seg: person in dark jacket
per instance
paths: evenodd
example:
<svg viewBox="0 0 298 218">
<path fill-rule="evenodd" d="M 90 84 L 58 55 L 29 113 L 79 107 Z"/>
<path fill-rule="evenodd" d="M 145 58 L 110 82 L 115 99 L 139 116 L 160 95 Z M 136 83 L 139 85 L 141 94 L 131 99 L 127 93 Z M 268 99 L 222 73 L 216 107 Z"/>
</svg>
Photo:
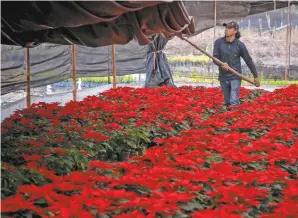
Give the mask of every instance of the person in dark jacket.
<svg viewBox="0 0 298 218">
<path fill-rule="evenodd" d="M 228 107 L 230 105 L 234 106 L 239 104 L 239 94 L 241 83 L 241 78 L 229 71 L 227 66 L 231 67 L 239 73 L 241 73 L 241 62 L 240 57 L 242 57 L 253 75 L 256 86 L 260 86 L 260 83 L 255 65 L 244 43 L 239 40 L 241 36 L 239 30 L 239 26 L 236 21 L 231 21 L 231 22 L 223 24 L 226 27 L 225 32 L 225 37 L 220 38 L 215 41 L 214 46 L 213 56 L 222 61 L 225 65 L 221 65 L 214 62 L 214 63 L 219 66 L 219 79 L 225 103 Z"/>
</svg>

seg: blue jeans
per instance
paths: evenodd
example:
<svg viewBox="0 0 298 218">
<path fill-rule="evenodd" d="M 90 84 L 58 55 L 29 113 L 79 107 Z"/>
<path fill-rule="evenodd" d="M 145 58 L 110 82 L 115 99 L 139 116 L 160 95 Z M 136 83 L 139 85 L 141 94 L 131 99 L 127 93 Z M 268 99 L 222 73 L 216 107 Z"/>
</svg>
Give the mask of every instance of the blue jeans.
<svg viewBox="0 0 298 218">
<path fill-rule="evenodd" d="M 221 89 L 224 96 L 224 100 L 226 105 L 230 105 L 234 106 L 239 104 L 239 95 L 241 83 L 241 80 L 232 80 L 228 81 L 220 81 Z"/>
</svg>

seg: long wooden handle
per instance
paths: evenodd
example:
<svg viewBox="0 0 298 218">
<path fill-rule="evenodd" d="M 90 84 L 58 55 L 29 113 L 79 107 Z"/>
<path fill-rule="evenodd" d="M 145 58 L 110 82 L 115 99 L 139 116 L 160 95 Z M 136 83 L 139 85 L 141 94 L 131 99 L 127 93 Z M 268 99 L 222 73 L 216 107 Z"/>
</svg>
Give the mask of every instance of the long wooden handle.
<svg viewBox="0 0 298 218">
<path fill-rule="evenodd" d="M 212 56 L 205 51 L 201 48 L 196 45 L 187 39 L 180 35 L 178 37 L 187 42 L 197 49 L 220 65 L 224 65 L 224 63 L 218 59 Z M 228 66 L 228 70 L 232 72 L 234 74 L 238 76 L 244 80 L 256 86 L 257 86 L 255 82 L 249 78 L 246 77 L 236 71 L 232 68 Z"/>
</svg>

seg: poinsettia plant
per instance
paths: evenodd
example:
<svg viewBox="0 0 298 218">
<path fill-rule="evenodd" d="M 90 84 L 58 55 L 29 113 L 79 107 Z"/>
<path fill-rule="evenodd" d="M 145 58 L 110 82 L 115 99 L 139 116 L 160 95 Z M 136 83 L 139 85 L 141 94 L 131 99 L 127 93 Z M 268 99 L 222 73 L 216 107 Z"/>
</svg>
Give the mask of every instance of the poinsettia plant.
<svg viewBox="0 0 298 218">
<path fill-rule="evenodd" d="M 18 112 L 3 122 L 2 129 L 3 137 L 2 172 L 6 175 L 2 179 L 5 189 L 2 189 L 2 215 L 16 217 L 190 217 L 294 217 L 298 215 L 295 208 L 297 204 L 298 130 L 298 86 L 291 86 L 271 93 L 241 89 L 242 104 L 229 111 L 222 107 L 222 95 L 218 88 L 201 88 L 184 87 L 177 89 L 169 87 L 154 89 L 142 89 L 120 88 L 103 93 L 98 96 L 91 96 L 80 102 L 70 102 L 64 107 L 54 104 L 41 103 L 30 108 Z M 129 152 L 130 158 L 123 162 L 118 162 L 120 152 Z"/>
</svg>

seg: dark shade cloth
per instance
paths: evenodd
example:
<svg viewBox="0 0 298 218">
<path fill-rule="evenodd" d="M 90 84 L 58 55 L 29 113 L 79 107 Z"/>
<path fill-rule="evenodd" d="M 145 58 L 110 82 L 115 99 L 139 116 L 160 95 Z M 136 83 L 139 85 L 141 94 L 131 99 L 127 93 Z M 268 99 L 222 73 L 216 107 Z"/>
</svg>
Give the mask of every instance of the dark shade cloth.
<svg viewBox="0 0 298 218">
<path fill-rule="evenodd" d="M 34 46 L 30 49 L 31 71 L 31 87 L 38 87 L 51 84 L 71 78 L 71 43 L 82 44 L 77 47 L 77 77 L 98 76 L 104 76 L 111 75 L 111 46 L 96 48 L 87 48 L 83 45 L 94 46 L 107 45 L 113 43 L 126 45 L 116 45 L 116 65 L 117 75 L 124 75 L 149 72 L 153 71 L 150 53 L 146 46 L 139 46 L 139 44 L 146 44 L 153 34 L 161 31 L 169 40 L 170 34 L 184 30 L 184 34 L 194 32 L 191 19 L 187 15 L 193 16 L 195 24 L 195 35 L 214 26 L 214 1 L 184 1 L 185 9 L 181 2 L 174 2 L 169 4 L 164 2 L 125 1 L 92 1 L 71 2 L 55 1 L 15 2 L 1 1 L 1 44 L 9 44 L 1 46 L 1 88 L 2 94 L 26 88 L 26 62 L 25 49 L 20 46 Z M 219 25 L 230 20 L 239 20 L 249 15 L 274 10 L 274 1 L 217 1 L 217 17 Z M 158 84 L 168 78 L 170 70 L 164 65 L 165 72 L 159 72 L 153 80 L 147 80 L 147 85 Z M 287 7 L 287 2 L 276 1 L 276 8 Z M 62 45 L 44 44 L 34 47 L 38 44 L 47 41 L 59 44 L 68 44 Z M 166 59 L 163 53 L 157 54 L 156 63 L 161 58 Z M 136 37 L 137 41 L 126 42 Z M 291 1 L 291 4 L 298 4 L 297 1 Z M 159 38 L 165 43 L 164 39 Z M 293 70 L 295 66 L 291 66 Z"/>
<path fill-rule="evenodd" d="M 172 73 L 169 66 L 167 58 L 163 50 L 165 47 L 168 41 L 166 38 L 161 35 L 156 35 L 154 39 L 151 44 L 148 45 L 148 48 L 146 64 L 146 76 L 145 87 L 153 87 L 165 85 L 174 85 L 174 83 L 172 79 Z"/>
<path fill-rule="evenodd" d="M 31 87 L 33 88 L 55 83 L 61 81 L 71 78 L 72 74 L 72 50 L 71 45 L 64 45 L 46 44 L 46 43 L 29 49 L 30 55 L 30 63 Z M 19 46 L 15 46 L 1 45 L 1 95 L 18 90 L 26 89 L 26 49 Z M 112 75 L 112 46 L 108 46 L 93 48 L 78 45 L 76 48 L 76 72 L 77 78 L 84 77 L 96 77 Z M 145 67 L 147 46 L 140 46 L 136 41 L 132 41 L 125 45 L 116 45 L 116 70 L 118 76 L 145 73 Z"/>
<path fill-rule="evenodd" d="M 274 10 L 274 1 L 216 1 L 216 9 L 217 25 L 221 25 L 232 20 L 239 20 L 244 18 L 250 15 L 261 13 L 269 11 Z M 195 34 L 198 34 L 214 26 L 214 1 L 184 1 L 185 7 L 189 15 L 194 19 L 195 29 Z M 276 9 L 288 7 L 288 1 L 276 1 Z M 291 1 L 291 5 L 298 5 L 298 1 Z"/>
<path fill-rule="evenodd" d="M 25 47 L 31 47 L 41 43 L 49 43 L 66 45 L 75 44 L 91 47 L 105 46 L 115 44 L 125 44 L 136 38 L 140 45 L 145 45 L 150 43 L 150 36 L 161 33 L 167 36 L 177 32 L 182 32 L 187 35 L 194 34 L 194 24 L 192 20 L 188 15 L 183 3 L 180 1 L 167 2 L 161 1 L 124 2 L 106 1 L 92 1 L 74 2 L 56 1 L 58 2 L 44 1 L 41 2 L 35 1 L 13 2 L 5 1 L 1 3 L 2 12 L 1 17 L 2 22 L 1 29 L 1 44 L 13 45 L 17 45 Z"/>
</svg>

